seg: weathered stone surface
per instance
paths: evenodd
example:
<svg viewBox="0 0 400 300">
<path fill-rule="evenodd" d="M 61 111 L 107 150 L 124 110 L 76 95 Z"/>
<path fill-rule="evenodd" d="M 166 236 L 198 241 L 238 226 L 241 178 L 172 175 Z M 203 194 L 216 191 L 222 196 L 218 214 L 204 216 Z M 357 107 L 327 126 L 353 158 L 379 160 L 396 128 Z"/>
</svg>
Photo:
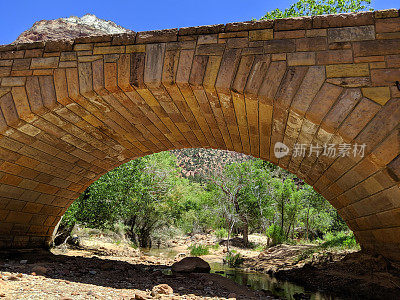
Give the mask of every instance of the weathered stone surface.
<svg viewBox="0 0 400 300">
<path fill-rule="evenodd" d="M 41 69 L 56 68 L 58 67 L 59 57 L 50 57 L 46 58 L 33 58 L 31 64 L 31 69 Z"/>
<path fill-rule="evenodd" d="M 317 64 L 325 65 L 334 64 L 352 63 L 353 61 L 353 57 L 352 50 L 348 49 L 350 50 L 333 50 L 323 51 L 317 52 L 316 56 Z"/>
<path fill-rule="evenodd" d="M 253 30 L 268 29 L 273 28 L 274 22 L 273 20 L 263 20 L 259 21 L 252 21 L 244 22 L 230 23 L 226 24 L 225 28 L 225 32 L 233 32 L 242 31 Z"/>
<path fill-rule="evenodd" d="M 332 28 L 328 29 L 328 43 L 337 42 L 347 42 L 354 41 L 375 40 L 375 28 L 372 24 L 368 26 L 349 27 L 339 28 Z"/>
<path fill-rule="evenodd" d="M 177 29 L 168 29 L 164 30 L 152 31 L 143 32 L 139 32 L 136 37 L 136 43 L 151 43 L 170 42 L 177 41 L 177 37 L 178 31 Z"/>
<path fill-rule="evenodd" d="M 385 105 L 386 103 L 390 98 L 390 91 L 389 87 L 366 87 L 361 89 L 364 96 L 382 105 Z"/>
<path fill-rule="evenodd" d="M 396 68 L 392 69 L 379 69 L 371 70 L 371 76 L 372 84 L 376 86 L 386 86 L 384 85 L 390 86 L 397 81 L 399 81 L 400 71 L 400 69 Z"/>
<path fill-rule="evenodd" d="M 361 64 L 344 64 L 330 65 L 326 66 L 327 77 L 329 78 L 334 77 L 357 77 L 368 76 L 369 74 L 369 68 L 368 64 L 364 63 L 359 63 Z"/>
<path fill-rule="evenodd" d="M 287 58 L 288 66 L 292 66 L 309 65 L 315 65 L 315 53 L 313 52 L 298 52 L 294 53 L 289 53 L 287 54 Z"/>
<path fill-rule="evenodd" d="M 222 24 L 217 24 L 219 25 L 210 25 L 194 27 L 190 27 L 180 28 L 179 31 L 179 35 L 199 35 L 216 34 L 222 32 L 224 27 L 226 27 Z"/>
<path fill-rule="evenodd" d="M 354 42 L 354 49 L 353 47 L 355 57 L 360 56 L 386 55 L 395 54 L 400 54 L 400 39 L 394 40 L 389 40 L 384 43 L 380 40 L 368 41 Z"/>
<path fill-rule="evenodd" d="M 376 20 L 376 31 L 377 33 L 392 32 L 399 32 L 400 30 L 400 18 L 384 18 L 386 19 L 382 19 Z"/>
<path fill-rule="evenodd" d="M 294 17 L 296 18 L 281 19 L 277 19 L 275 20 L 274 29 L 276 31 L 288 30 L 307 29 L 311 29 L 312 27 L 312 18 L 310 17 Z"/>
<path fill-rule="evenodd" d="M 314 28 L 319 28 L 340 27 L 350 27 L 357 26 L 370 25 L 374 24 L 374 12 L 361 12 L 359 13 L 352 13 L 333 15 L 328 15 L 314 16 L 312 24 Z"/>
<path fill-rule="evenodd" d="M 252 41 L 268 40 L 272 40 L 273 38 L 273 30 L 271 29 L 265 29 L 261 30 L 253 30 L 249 31 L 249 40 Z"/>
<path fill-rule="evenodd" d="M 266 41 L 264 44 L 264 52 L 267 53 L 273 53 L 290 52 L 294 52 L 295 50 L 295 44 L 293 40 L 269 40 L 271 41 Z"/>
</svg>

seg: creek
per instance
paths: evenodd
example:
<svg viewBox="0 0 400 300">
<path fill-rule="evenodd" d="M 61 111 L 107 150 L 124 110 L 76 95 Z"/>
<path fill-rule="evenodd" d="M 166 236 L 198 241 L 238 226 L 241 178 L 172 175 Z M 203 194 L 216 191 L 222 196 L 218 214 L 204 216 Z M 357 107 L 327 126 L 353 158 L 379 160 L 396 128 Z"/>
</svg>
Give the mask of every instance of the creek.
<svg viewBox="0 0 400 300">
<path fill-rule="evenodd" d="M 287 281 L 279 280 L 272 275 L 253 271 L 248 271 L 238 268 L 232 268 L 221 262 L 210 262 L 211 269 L 211 273 L 216 273 L 222 276 L 229 278 L 237 283 L 237 284 L 244 285 L 254 290 L 265 291 L 270 291 L 273 295 L 282 299 L 295 300 L 303 299 L 318 300 L 340 300 L 340 298 L 333 295 L 327 294 L 322 292 L 310 291 L 299 285 Z M 176 250 L 168 248 L 161 248 L 159 249 L 153 248 L 151 249 L 141 249 L 141 251 L 147 255 L 167 258 L 172 259 L 179 253 Z"/>
</svg>

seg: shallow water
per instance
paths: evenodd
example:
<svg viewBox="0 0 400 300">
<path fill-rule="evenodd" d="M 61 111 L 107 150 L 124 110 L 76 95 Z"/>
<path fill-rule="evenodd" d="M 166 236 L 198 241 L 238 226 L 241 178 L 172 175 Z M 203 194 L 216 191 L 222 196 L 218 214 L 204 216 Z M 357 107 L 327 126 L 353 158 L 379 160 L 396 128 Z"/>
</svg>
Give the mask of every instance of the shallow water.
<svg viewBox="0 0 400 300">
<path fill-rule="evenodd" d="M 299 285 L 286 281 L 279 280 L 270 275 L 258 272 L 253 272 L 245 271 L 241 269 L 228 267 L 227 265 L 217 262 L 210 263 L 211 269 L 211 273 L 216 273 L 220 275 L 231 279 L 241 285 L 245 285 L 254 290 L 264 290 L 271 291 L 274 295 L 283 299 L 294 300 L 302 299 L 319 300 L 341 300 L 338 297 L 324 293 L 308 291 L 303 287 Z M 151 249 L 141 249 L 141 251 L 147 255 L 168 258 L 174 258 L 178 253 L 177 251 L 167 248 L 161 248 L 159 249 L 153 248 Z M 303 298 L 299 297 L 302 293 L 305 297 Z"/>
<path fill-rule="evenodd" d="M 274 295 L 284 299 L 294 300 L 300 299 L 323 300 L 339 300 L 339 298 L 334 296 L 318 292 L 313 292 L 305 290 L 302 286 L 297 285 L 287 281 L 281 281 L 270 275 L 257 272 L 250 272 L 235 268 L 231 268 L 221 263 L 210 263 L 212 273 L 216 273 L 234 280 L 236 283 L 247 286 L 254 290 L 266 290 L 271 291 Z M 307 298 L 300 298 L 300 294 L 304 294 Z"/>
</svg>

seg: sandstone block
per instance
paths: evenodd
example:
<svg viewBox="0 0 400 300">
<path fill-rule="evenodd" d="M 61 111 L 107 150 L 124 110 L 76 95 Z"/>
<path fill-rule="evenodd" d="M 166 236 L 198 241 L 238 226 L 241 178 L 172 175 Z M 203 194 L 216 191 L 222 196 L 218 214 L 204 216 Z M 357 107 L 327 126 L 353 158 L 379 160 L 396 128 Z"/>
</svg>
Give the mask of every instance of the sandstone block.
<svg viewBox="0 0 400 300">
<path fill-rule="evenodd" d="M 400 75 L 400 69 L 396 68 L 392 69 L 377 69 L 371 70 L 371 79 L 374 86 L 389 86 L 393 85 L 396 81 L 399 81 Z"/>
<path fill-rule="evenodd" d="M 305 30 L 294 30 L 292 31 L 279 31 L 275 32 L 274 38 L 277 39 L 283 39 L 300 38 L 305 37 Z"/>
<path fill-rule="evenodd" d="M 200 35 L 198 38 L 197 43 L 198 45 L 203 44 L 210 44 L 217 43 L 218 41 L 218 35 L 216 34 L 211 34 L 209 35 Z"/>
<path fill-rule="evenodd" d="M 96 47 L 96 45 L 93 49 L 93 55 L 106 54 L 124 53 L 125 53 L 125 46 L 118 46 L 100 47 Z"/>
<path fill-rule="evenodd" d="M 347 42 L 354 41 L 375 40 L 375 29 L 373 25 L 367 26 L 350 27 L 336 28 L 332 28 L 328 29 L 328 43 L 337 42 Z"/>
<path fill-rule="evenodd" d="M 28 58 L 41 57 L 43 55 L 43 51 L 45 50 L 41 49 L 30 49 L 25 51 L 25 56 L 23 57 Z"/>
<path fill-rule="evenodd" d="M 219 33 L 218 36 L 219 39 L 236 38 L 244 37 L 248 37 L 248 35 L 249 35 L 247 31 L 239 31 L 237 32 L 227 32 Z"/>
<path fill-rule="evenodd" d="M 215 25 L 209 25 L 193 27 L 188 27 L 180 28 L 178 34 L 181 35 L 195 35 L 214 34 L 219 33 L 223 31 L 224 25 L 225 24 L 217 24 Z"/>
<path fill-rule="evenodd" d="M 400 55 L 388 55 L 390 56 L 386 56 L 386 61 L 388 69 L 389 68 L 400 68 Z"/>
<path fill-rule="evenodd" d="M 327 29 L 309 29 L 311 30 L 306 30 L 306 36 L 309 37 L 328 36 L 327 35 Z"/>
<path fill-rule="evenodd" d="M 380 19 L 376 20 L 375 27 L 376 25 L 376 32 L 379 33 L 394 32 L 399 32 L 400 30 L 400 18 L 386 18 L 384 19 Z"/>
<path fill-rule="evenodd" d="M 74 51 L 91 51 L 93 48 L 93 44 L 75 44 L 74 47 Z"/>
<path fill-rule="evenodd" d="M 365 87 L 367 88 L 362 88 L 362 92 L 364 96 L 382 105 L 385 105 L 386 103 L 390 98 L 390 91 L 389 87 Z"/>
<path fill-rule="evenodd" d="M 383 42 L 379 40 L 367 41 L 354 42 L 353 46 L 354 52 L 355 57 L 360 56 L 372 56 L 376 55 L 381 56 L 381 55 L 400 54 L 400 39 L 398 40 L 390 40 Z"/>
<path fill-rule="evenodd" d="M 272 29 L 264 29 L 262 30 L 255 30 L 249 31 L 249 40 L 251 41 L 268 40 L 272 40 L 273 38 L 273 34 L 274 34 Z"/>
<path fill-rule="evenodd" d="M 387 18 L 394 18 L 399 17 L 399 10 L 397 9 L 385 9 L 387 10 L 383 10 L 375 11 L 375 17 L 376 19 Z"/>
<path fill-rule="evenodd" d="M 359 64 L 344 64 L 330 65 L 326 66 L 326 70 L 327 76 L 328 78 L 337 77 L 357 77 L 368 76 L 369 74 L 369 65 L 366 63 L 361 63 Z"/>
<path fill-rule="evenodd" d="M 374 12 L 361 12 L 359 13 L 351 13 L 331 15 L 324 15 L 314 16 L 313 21 L 313 28 L 319 28 L 340 27 L 353 26 L 374 25 Z"/>
<path fill-rule="evenodd" d="M 178 31 L 177 29 L 167 29 L 165 30 L 147 31 L 138 33 L 136 39 L 136 43 L 140 44 L 147 43 L 161 43 L 166 42 L 177 41 L 177 37 Z"/>
<path fill-rule="evenodd" d="M 309 65 L 315 65 L 315 53 L 313 52 L 297 52 L 293 53 L 289 53 L 287 54 L 287 58 L 288 66 L 292 66 Z"/>
<path fill-rule="evenodd" d="M 296 39 L 296 51 L 318 51 L 327 50 L 327 41 L 326 37 L 313 37 L 309 38 L 304 38 Z"/>
<path fill-rule="evenodd" d="M 311 29 L 312 27 L 312 18 L 310 17 L 293 17 L 295 18 L 277 19 L 275 20 L 274 29 L 276 31 L 288 30 L 305 29 Z"/>
<path fill-rule="evenodd" d="M 40 69 L 57 68 L 59 60 L 59 57 L 49 57 L 45 58 L 32 58 L 31 65 L 31 69 Z"/>
<path fill-rule="evenodd" d="M 4 77 L 1 82 L 1 86 L 9 87 L 16 86 L 24 86 L 26 81 L 26 77 Z"/>
<path fill-rule="evenodd" d="M 292 40 L 269 40 L 271 41 L 266 41 L 264 44 L 264 52 L 267 53 L 275 53 L 294 52 L 295 50 L 295 42 Z"/>
<path fill-rule="evenodd" d="M 225 28 L 225 32 L 236 32 L 240 31 L 257 30 L 262 29 L 273 28 L 274 22 L 274 20 L 262 20 L 258 21 L 254 21 L 240 22 L 230 23 L 226 24 Z"/>
<path fill-rule="evenodd" d="M 348 50 L 347 49 L 343 50 L 333 50 L 321 51 L 316 53 L 316 60 L 317 64 L 323 65 L 334 64 L 339 64 L 352 63 L 353 61 L 353 55 L 352 50 Z"/>
<path fill-rule="evenodd" d="M 221 44 L 202 44 L 204 45 L 199 45 L 196 49 L 196 55 L 222 55 L 224 51 L 225 47 L 225 45 Z"/>
</svg>

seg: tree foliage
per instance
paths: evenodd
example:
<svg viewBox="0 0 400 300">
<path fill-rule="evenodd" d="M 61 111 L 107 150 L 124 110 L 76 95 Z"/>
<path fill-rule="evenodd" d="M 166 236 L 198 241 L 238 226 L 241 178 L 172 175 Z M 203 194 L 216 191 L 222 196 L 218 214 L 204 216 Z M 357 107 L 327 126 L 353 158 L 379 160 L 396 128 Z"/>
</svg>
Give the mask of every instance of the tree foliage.
<svg viewBox="0 0 400 300">
<path fill-rule="evenodd" d="M 293 17 L 306 16 L 310 16 L 328 14 L 334 14 L 354 12 L 369 10 L 373 10 L 370 6 L 371 0 L 304 0 L 300 0 L 293 4 L 288 8 L 282 11 L 278 8 L 272 11 L 265 14 L 261 19 L 276 19 Z"/>
</svg>

